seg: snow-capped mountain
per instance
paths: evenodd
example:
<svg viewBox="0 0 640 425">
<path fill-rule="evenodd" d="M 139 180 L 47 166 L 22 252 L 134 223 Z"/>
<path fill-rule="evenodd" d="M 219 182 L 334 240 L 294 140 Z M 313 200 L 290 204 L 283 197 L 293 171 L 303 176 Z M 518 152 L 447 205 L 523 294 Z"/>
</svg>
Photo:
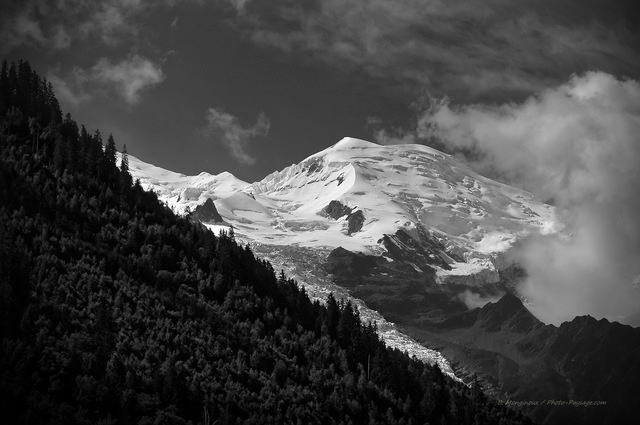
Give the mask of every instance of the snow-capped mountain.
<svg viewBox="0 0 640 425">
<path fill-rule="evenodd" d="M 405 350 L 430 363 L 438 363 L 445 372 L 453 376 L 452 368 L 439 352 L 427 349 L 403 333 L 379 314 L 336 284 L 326 270 L 325 263 L 331 252 L 338 247 L 393 262 L 408 263 L 414 271 L 435 271 L 437 282 L 473 285 L 496 282 L 499 268 L 505 266 L 504 256 L 518 241 L 531 235 L 551 233 L 559 230 L 553 207 L 536 200 L 532 194 L 480 176 L 454 157 L 422 145 L 382 146 L 354 138 L 345 138 L 328 148 L 250 185 L 227 172 L 216 175 L 205 173 L 189 176 L 169 171 L 130 157 L 130 173 L 146 188 L 153 189 L 164 202 L 179 213 L 197 210 L 211 199 L 223 221 L 204 224 L 216 231 L 233 227 L 236 239 L 251 245 L 254 252 L 305 285 L 310 296 L 323 301 L 330 291 L 342 298 L 351 298 L 358 305 L 362 319 L 376 321 L 382 336 L 390 346 Z"/>
<path fill-rule="evenodd" d="M 146 163 L 135 157 L 129 156 L 129 163 L 130 173 L 134 179 L 139 179 L 142 186 L 146 189 L 153 189 L 161 200 L 183 211 L 188 207 L 193 208 L 201 204 L 209 198 L 215 199 L 228 197 L 243 190 L 249 184 L 237 178 L 230 173 L 225 172 L 215 175 L 203 172 L 195 176 L 187 176 L 183 174 L 174 172 Z"/>
<path fill-rule="evenodd" d="M 497 270 L 504 265 L 504 254 L 520 240 L 534 234 L 545 234 L 559 231 L 554 208 L 535 199 L 532 194 L 480 176 L 454 157 L 422 145 L 382 146 L 354 138 L 345 138 L 332 146 L 280 171 L 276 171 L 258 182 L 248 184 L 225 172 L 216 176 L 205 173 L 194 176 L 186 176 L 154 167 L 132 158 L 130 162 L 131 172 L 144 186 L 153 188 L 161 199 L 179 212 L 196 207 L 211 198 L 225 222 L 233 226 L 236 235 L 255 243 L 328 249 L 342 247 L 351 251 L 385 256 L 391 260 L 404 259 L 419 269 L 428 266 L 435 269 L 440 282 L 496 282 Z"/>
</svg>

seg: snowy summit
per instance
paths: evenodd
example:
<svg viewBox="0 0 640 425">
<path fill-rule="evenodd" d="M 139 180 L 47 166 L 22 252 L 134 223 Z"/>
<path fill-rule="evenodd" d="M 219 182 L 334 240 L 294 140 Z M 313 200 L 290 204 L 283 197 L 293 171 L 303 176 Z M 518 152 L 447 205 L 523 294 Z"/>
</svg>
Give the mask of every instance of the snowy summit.
<svg viewBox="0 0 640 425">
<path fill-rule="evenodd" d="M 535 199 L 531 193 L 480 176 L 454 157 L 423 145 L 414 144 L 383 146 L 362 140 L 347 137 L 330 147 L 280 171 L 275 172 L 252 184 L 241 181 L 230 174 L 187 176 L 164 170 L 131 158 L 131 172 L 144 186 L 152 188 L 168 205 L 182 213 L 188 206 L 191 210 L 211 198 L 227 225 L 232 225 L 236 234 L 244 239 L 262 244 L 332 249 L 340 246 L 351 251 L 382 255 L 392 259 L 391 253 L 418 247 L 430 247 L 425 252 L 441 282 L 456 281 L 492 282 L 497 280 L 497 270 L 504 265 L 505 254 L 518 240 L 537 234 L 554 233 L 559 227 L 553 207 Z"/>
</svg>

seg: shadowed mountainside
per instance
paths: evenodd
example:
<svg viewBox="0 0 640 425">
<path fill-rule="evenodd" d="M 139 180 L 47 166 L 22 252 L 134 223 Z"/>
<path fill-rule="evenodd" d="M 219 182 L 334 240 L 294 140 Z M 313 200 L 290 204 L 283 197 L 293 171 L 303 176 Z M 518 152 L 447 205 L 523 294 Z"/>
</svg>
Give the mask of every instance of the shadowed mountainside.
<svg viewBox="0 0 640 425">
<path fill-rule="evenodd" d="M 470 382 L 477 377 L 488 392 L 499 399 L 511 401 L 540 423 L 615 424 L 633 423 L 635 419 L 634 404 L 640 392 L 640 329 L 603 319 L 597 320 L 588 316 L 578 317 L 557 327 L 540 322 L 511 291 L 511 283 L 507 280 L 483 288 L 485 297 L 505 293 L 497 302 L 488 303 L 481 308 L 467 310 L 458 295 L 462 288 L 436 284 L 431 274 L 421 273 L 400 261 L 388 262 L 382 258 L 362 255 L 338 248 L 329 255 L 326 267 L 337 283 L 348 288 L 352 294 L 380 312 L 384 317 L 396 323 L 403 331 L 428 347 L 439 351 L 452 362 L 457 375 Z M 517 278 L 520 274 L 510 269 L 509 279 Z M 604 401 L 607 405 L 587 405 Z"/>
</svg>

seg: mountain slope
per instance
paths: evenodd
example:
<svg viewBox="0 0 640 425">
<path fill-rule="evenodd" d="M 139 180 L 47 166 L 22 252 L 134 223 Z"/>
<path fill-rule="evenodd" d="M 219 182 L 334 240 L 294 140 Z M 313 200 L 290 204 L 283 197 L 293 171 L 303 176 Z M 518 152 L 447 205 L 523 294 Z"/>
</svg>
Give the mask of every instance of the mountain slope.
<svg viewBox="0 0 640 425">
<path fill-rule="evenodd" d="M 154 190 L 160 199 L 175 207 L 179 207 L 182 213 L 188 206 L 192 211 L 197 206 L 202 204 L 209 198 L 215 199 L 227 197 L 247 187 L 248 183 L 238 179 L 230 173 L 225 172 L 215 175 L 203 172 L 195 176 L 187 176 L 183 174 L 170 171 L 147 163 L 133 156 L 129 156 L 129 171 L 134 179 L 139 179 L 142 187 Z"/>
<path fill-rule="evenodd" d="M 534 317 L 516 296 L 507 294 L 498 301 L 473 310 L 452 315 L 448 320 L 437 323 L 419 323 L 410 333 L 427 345 L 436 344 L 442 348 L 442 352 L 457 365 L 459 375 L 474 374 L 485 384 L 490 393 L 506 399 L 523 402 L 522 407 L 535 420 L 541 423 L 612 424 L 626 424 L 635 422 L 635 411 L 631 409 L 640 393 L 640 329 L 603 319 L 599 321 L 589 316 L 578 317 L 559 326 L 545 325 Z"/>
</svg>

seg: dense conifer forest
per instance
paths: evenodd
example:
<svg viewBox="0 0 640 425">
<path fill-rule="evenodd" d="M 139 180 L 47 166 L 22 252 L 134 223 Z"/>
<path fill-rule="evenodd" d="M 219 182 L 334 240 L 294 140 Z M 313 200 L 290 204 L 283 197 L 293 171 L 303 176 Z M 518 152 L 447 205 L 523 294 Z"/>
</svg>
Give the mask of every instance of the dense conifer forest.
<svg viewBox="0 0 640 425">
<path fill-rule="evenodd" d="M 373 325 L 362 323 L 354 305 L 329 297 L 325 305 L 310 301 L 302 287 L 234 241 L 233 233 L 216 236 L 193 218 L 177 216 L 151 193 L 146 191 L 129 176 L 126 149 L 118 153 L 114 139 L 81 127 L 69 115 L 63 116 L 50 84 L 38 76 L 27 62 L 4 63 L 0 75 L 0 325 L 0 416 L 4 424 L 225 424 L 229 423 L 370 424 L 508 424 L 529 423 L 528 419 L 486 397 L 478 385 L 466 386 L 447 377 L 438 369 L 385 346 Z"/>
</svg>

